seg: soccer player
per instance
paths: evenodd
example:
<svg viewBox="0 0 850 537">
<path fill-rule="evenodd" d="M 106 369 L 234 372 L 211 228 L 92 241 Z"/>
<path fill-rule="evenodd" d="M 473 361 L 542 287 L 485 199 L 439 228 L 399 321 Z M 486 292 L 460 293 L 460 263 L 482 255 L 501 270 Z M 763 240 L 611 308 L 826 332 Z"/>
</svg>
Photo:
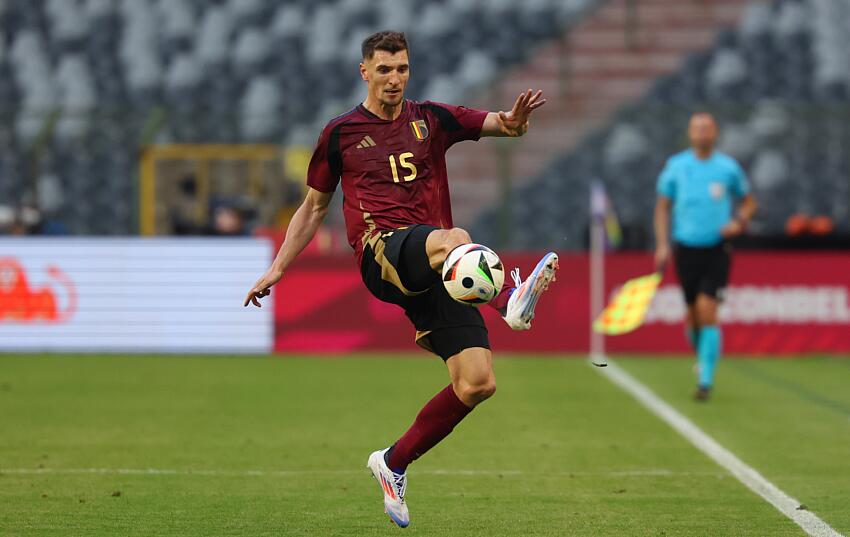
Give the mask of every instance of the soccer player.
<svg viewBox="0 0 850 537">
<path fill-rule="evenodd" d="M 757 206 L 743 170 L 733 158 L 714 149 L 719 129 L 711 113 L 699 112 L 690 117 L 688 132 L 691 148 L 669 158 L 657 181 L 657 200 L 654 215 L 656 246 L 655 257 L 656 267 L 664 268 L 671 254 L 669 234 L 671 207 L 673 218 L 672 235 L 675 266 L 687 305 L 686 332 L 698 358 L 698 386 L 694 396 L 697 401 L 707 401 L 713 386 L 715 370 L 721 354 L 722 340 L 717 317 L 718 305 L 728 281 L 731 257 L 731 239 L 745 232 Z M 734 204 L 739 200 L 737 212 L 733 214 Z"/>
<path fill-rule="evenodd" d="M 455 143 L 487 136 L 521 136 L 528 130 L 530 113 L 545 103 L 541 91 L 521 93 L 510 112 L 490 112 L 431 102 L 414 102 L 403 98 L 410 73 L 408 46 L 404 33 L 384 31 L 369 36 L 362 44 L 361 76 L 368 86 L 365 102 L 329 122 L 320 135 L 308 169 L 306 200 L 294 214 L 274 263 L 249 292 L 244 305 L 266 297 L 296 257 L 311 240 L 326 215 L 333 192 L 341 182 L 344 197 L 343 208 L 349 242 L 355 252 L 364 283 L 375 298 L 401 306 L 416 329 L 415 341 L 423 348 L 440 356 L 446 363 L 451 383 L 434 396 L 421 410 L 411 426 L 391 447 L 371 453 L 367 465 L 383 490 L 385 511 L 398 526 L 407 527 L 410 515 L 405 501 L 407 466 L 446 437 L 475 406 L 492 396 L 496 388 L 487 330 L 479 309 L 451 300 L 441 281 L 440 272 L 445 258 L 457 247 L 472 242 L 467 231 L 453 226 L 444 153 Z M 524 283 L 515 269 L 513 286 L 506 285 L 491 303 L 515 331 L 529 329 L 536 303 L 555 275 L 559 257 L 551 252 L 542 258 Z"/>
</svg>

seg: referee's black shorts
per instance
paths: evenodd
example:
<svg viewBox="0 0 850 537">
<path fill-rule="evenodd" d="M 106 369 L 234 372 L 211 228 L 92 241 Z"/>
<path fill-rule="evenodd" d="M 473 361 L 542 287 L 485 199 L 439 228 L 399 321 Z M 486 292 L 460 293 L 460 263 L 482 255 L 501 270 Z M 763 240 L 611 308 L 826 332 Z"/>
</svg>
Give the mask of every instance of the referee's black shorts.
<svg viewBox="0 0 850 537">
<path fill-rule="evenodd" d="M 704 294 L 721 301 L 728 282 L 731 262 L 731 244 L 723 242 L 715 246 L 702 248 L 686 246 L 678 243 L 674 245 L 674 257 L 676 272 L 684 293 L 686 304 L 691 305 L 695 304 L 698 294 Z"/>
<path fill-rule="evenodd" d="M 490 348 L 487 330 L 482 316 L 476 307 L 461 304 L 450 297 L 443 286 L 439 273 L 431 268 L 425 246 L 428 235 L 439 227 L 421 224 L 397 229 L 380 231 L 363 239 L 363 254 L 361 264 L 361 275 L 366 286 L 375 297 L 383 301 L 401 306 L 416 329 L 416 343 L 446 360 L 465 349 L 475 347 Z"/>
</svg>

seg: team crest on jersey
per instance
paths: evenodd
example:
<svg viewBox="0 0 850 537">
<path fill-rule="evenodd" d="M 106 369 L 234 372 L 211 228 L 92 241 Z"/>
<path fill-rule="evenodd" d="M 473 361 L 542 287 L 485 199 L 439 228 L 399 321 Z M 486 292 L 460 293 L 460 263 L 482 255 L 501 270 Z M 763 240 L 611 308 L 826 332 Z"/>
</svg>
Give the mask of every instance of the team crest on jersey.
<svg viewBox="0 0 850 537">
<path fill-rule="evenodd" d="M 428 138 L 429 133 L 427 125 L 424 120 L 418 120 L 410 122 L 411 127 L 415 136 L 417 140 L 422 141 Z"/>
<path fill-rule="evenodd" d="M 713 199 L 719 200 L 725 196 L 726 192 L 726 185 L 721 182 L 712 182 L 709 186 L 709 192 Z"/>
</svg>

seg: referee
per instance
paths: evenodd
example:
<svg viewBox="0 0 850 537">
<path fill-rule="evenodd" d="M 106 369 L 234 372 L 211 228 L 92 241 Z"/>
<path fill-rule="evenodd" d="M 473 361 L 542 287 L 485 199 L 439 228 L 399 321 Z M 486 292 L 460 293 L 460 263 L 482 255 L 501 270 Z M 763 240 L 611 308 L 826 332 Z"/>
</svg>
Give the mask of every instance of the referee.
<svg viewBox="0 0 850 537">
<path fill-rule="evenodd" d="M 715 369 L 721 355 L 722 339 L 717 317 L 717 309 L 729 277 L 731 249 L 730 240 L 744 232 L 757 207 L 744 172 L 733 158 L 714 149 L 719 130 L 713 116 L 705 112 L 697 112 L 690 118 L 688 132 L 691 148 L 670 157 L 658 179 L 654 223 L 656 244 L 655 259 L 656 267 L 663 268 L 672 254 L 687 306 L 686 332 L 698 358 L 698 386 L 693 398 L 699 401 L 707 400 L 713 386 Z M 733 212 L 736 201 L 740 201 L 737 212 Z M 671 208 L 672 212 L 672 237 L 670 231 Z"/>
</svg>

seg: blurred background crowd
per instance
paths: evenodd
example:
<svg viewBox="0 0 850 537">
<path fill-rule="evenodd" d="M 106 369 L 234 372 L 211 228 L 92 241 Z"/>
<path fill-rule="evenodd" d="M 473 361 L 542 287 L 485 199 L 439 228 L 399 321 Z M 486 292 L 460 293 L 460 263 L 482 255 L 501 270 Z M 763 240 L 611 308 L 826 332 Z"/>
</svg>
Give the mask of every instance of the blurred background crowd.
<svg viewBox="0 0 850 537">
<path fill-rule="evenodd" d="M 528 87 L 542 88 L 550 100 L 521 144 L 503 144 L 498 140 L 461 144 L 448 154 L 456 224 L 469 228 L 477 241 L 514 249 L 585 249 L 590 183 L 604 182 L 622 228 L 621 248 L 650 248 L 654 182 L 668 155 L 685 147 L 685 119 L 697 108 L 715 112 L 722 127 L 721 149 L 736 157 L 747 170 L 761 206 L 748 240 L 753 244 L 786 245 L 806 236 L 806 244 L 846 245 L 850 227 L 850 4 L 845 0 L 487 0 L 0 0 L 0 234 L 152 235 L 240 235 L 283 228 L 303 195 L 305 166 L 320 128 L 332 117 L 358 104 L 365 95 L 358 71 L 361 39 L 375 30 L 398 29 L 409 34 L 412 71 L 408 96 L 497 110 L 509 107 L 516 93 Z M 323 245 L 329 249 L 345 249 L 340 211 L 331 211 Z"/>
</svg>

